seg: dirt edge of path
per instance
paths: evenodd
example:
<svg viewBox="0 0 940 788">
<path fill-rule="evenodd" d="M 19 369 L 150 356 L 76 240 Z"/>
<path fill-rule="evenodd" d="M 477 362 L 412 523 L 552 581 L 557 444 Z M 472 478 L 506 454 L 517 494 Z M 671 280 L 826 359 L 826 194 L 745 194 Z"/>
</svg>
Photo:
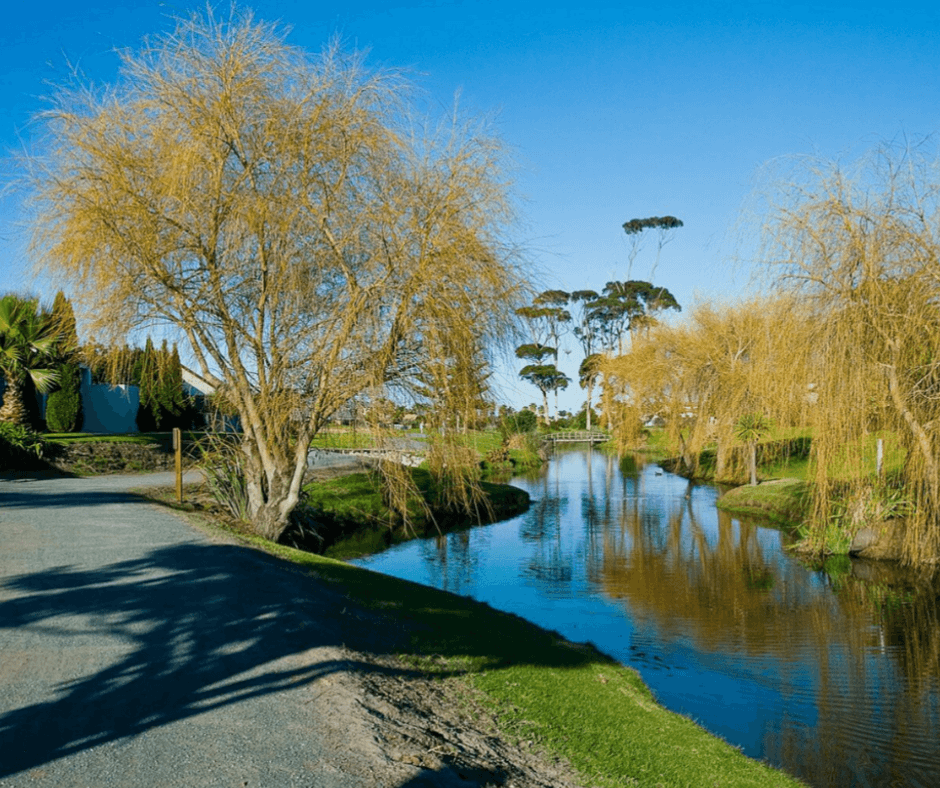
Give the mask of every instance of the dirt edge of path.
<svg viewBox="0 0 940 788">
<path fill-rule="evenodd" d="M 499 714 L 485 694 L 475 688 L 467 678 L 458 676 L 438 677 L 431 674 L 422 675 L 396 657 L 344 648 L 340 660 L 355 668 L 335 674 L 330 691 L 330 705 L 336 712 L 327 734 L 336 746 L 356 753 L 360 770 L 364 758 L 377 785 L 410 788 L 436 787 L 447 788 L 587 788 L 591 785 L 567 762 L 542 749 L 532 741 L 519 740 L 500 726 Z M 205 511 L 190 512 L 170 509 L 213 541 L 249 546 L 224 529 Z M 159 504 L 175 495 L 171 489 L 152 489 L 139 493 Z M 372 620 L 379 614 L 372 610 L 347 610 L 347 616 Z M 332 588 L 323 591 L 333 595 Z"/>
</svg>

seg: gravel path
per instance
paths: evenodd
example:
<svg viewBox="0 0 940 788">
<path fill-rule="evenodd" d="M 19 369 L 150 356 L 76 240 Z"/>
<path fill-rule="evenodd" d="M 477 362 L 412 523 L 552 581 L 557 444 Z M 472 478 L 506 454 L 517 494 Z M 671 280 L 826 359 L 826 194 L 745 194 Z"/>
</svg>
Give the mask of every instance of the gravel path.
<svg viewBox="0 0 940 788">
<path fill-rule="evenodd" d="M 206 536 L 169 511 L 126 493 L 147 484 L 171 486 L 171 473 L 142 476 L 0 479 L 0 786 L 127 786 L 131 788 L 217 786 L 348 788 L 362 786 L 569 786 L 569 773 L 563 766 L 518 753 L 487 729 L 480 714 L 468 728 L 442 684 L 413 676 L 385 655 L 389 632 L 376 613 L 354 609 L 337 591 L 286 564 L 237 544 Z M 452 753 L 447 759 L 429 755 L 428 751 Z"/>
</svg>

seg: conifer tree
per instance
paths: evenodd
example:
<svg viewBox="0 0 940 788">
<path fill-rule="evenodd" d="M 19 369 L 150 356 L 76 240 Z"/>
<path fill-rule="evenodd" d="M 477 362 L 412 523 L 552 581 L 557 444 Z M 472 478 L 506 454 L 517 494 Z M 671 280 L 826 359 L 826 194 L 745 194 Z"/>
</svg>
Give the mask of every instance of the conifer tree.
<svg viewBox="0 0 940 788">
<path fill-rule="evenodd" d="M 137 426 L 143 433 L 158 430 L 160 426 L 159 383 L 159 360 L 151 338 L 148 336 L 142 357 L 140 371 L 140 403 L 137 416 Z"/>
<path fill-rule="evenodd" d="M 182 368 L 177 346 L 174 342 L 172 350 L 168 350 L 166 339 L 164 340 L 160 355 L 160 420 L 162 429 L 169 429 L 173 427 L 186 428 L 190 419 L 187 399 L 183 390 Z"/>
<path fill-rule="evenodd" d="M 81 372 L 77 357 L 79 345 L 73 308 L 70 301 L 61 290 L 56 293 L 53 305 L 52 316 L 52 327 L 56 334 L 55 353 L 58 358 L 57 369 L 58 381 L 57 388 L 49 394 L 46 405 L 45 419 L 48 430 L 52 432 L 76 432 L 81 429 L 83 418 L 81 390 Z"/>
<path fill-rule="evenodd" d="M 63 357 L 71 357 L 78 351 L 79 345 L 74 311 L 71 302 L 60 289 L 55 295 L 52 312 L 52 325 L 56 335 L 56 347 L 59 354 Z"/>
<path fill-rule="evenodd" d="M 83 419 L 81 388 L 81 372 L 79 364 L 74 360 L 69 360 L 60 364 L 58 368 L 59 384 L 58 388 L 49 394 L 46 404 L 45 418 L 47 428 L 50 432 L 59 433 L 77 432 L 81 430 Z"/>
</svg>

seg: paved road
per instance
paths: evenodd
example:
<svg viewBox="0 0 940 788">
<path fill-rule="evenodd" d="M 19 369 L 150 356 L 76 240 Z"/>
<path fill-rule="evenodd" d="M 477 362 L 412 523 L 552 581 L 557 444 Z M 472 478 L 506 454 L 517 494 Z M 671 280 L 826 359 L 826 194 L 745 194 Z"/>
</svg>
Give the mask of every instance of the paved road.
<svg viewBox="0 0 940 788">
<path fill-rule="evenodd" d="M 344 599 L 323 584 L 256 551 L 203 536 L 169 511 L 126 494 L 127 489 L 147 484 L 172 485 L 170 473 L 140 477 L 0 479 L 0 786 L 121 786 L 170 788 L 174 786 L 313 786 L 331 788 L 401 784 L 408 781 L 379 771 L 385 759 L 356 710 L 351 674 L 356 656 L 342 646 L 350 634 L 343 621 Z"/>
</svg>

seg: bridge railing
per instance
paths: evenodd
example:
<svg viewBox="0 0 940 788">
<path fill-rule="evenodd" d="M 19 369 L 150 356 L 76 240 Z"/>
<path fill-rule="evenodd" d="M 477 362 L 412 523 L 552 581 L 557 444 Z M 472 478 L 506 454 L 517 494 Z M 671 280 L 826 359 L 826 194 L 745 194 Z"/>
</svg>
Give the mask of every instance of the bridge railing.
<svg viewBox="0 0 940 788">
<path fill-rule="evenodd" d="M 611 436 L 605 432 L 581 430 L 583 431 L 564 431 L 546 434 L 545 439 L 554 442 L 588 442 L 592 443 L 605 442 L 609 440 Z"/>
</svg>

